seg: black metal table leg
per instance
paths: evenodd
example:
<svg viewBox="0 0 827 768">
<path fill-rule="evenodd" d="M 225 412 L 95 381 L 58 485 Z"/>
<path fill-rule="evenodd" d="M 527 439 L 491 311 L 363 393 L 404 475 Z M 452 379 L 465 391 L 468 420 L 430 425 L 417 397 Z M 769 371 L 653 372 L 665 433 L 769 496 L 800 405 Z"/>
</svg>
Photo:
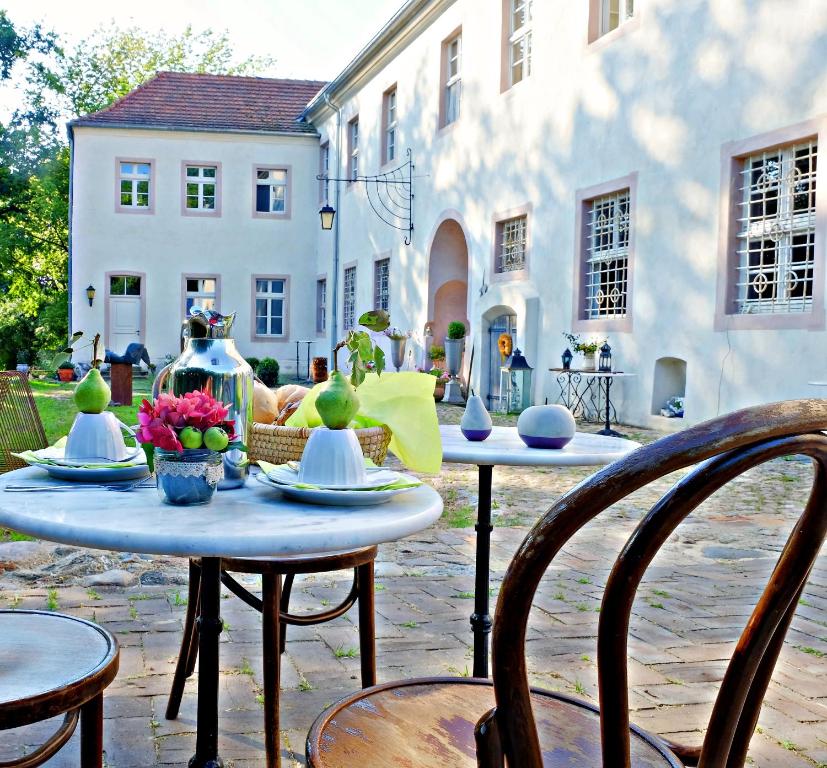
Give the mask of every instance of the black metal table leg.
<svg viewBox="0 0 827 768">
<path fill-rule="evenodd" d="M 604 429 L 600 430 L 597 434 L 616 437 L 625 437 L 625 436 L 611 428 L 610 410 L 611 408 L 610 389 L 612 382 L 612 376 L 604 377 L 605 385 L 605 424 Z"/>
<path fill-rule="evenodd" d="M 188 763 L 189 768 L 223 768 L 224 764 L 218 754 L 218 717 L 219 637 L 224 626 L 220 614 L 220 559 L 204 557 L 201 561 L 201 574 L 199 612 L 197 620 L 199 644 L 199 657 L 196 752 Z"/>
<path fill-rule="evenodd" d="M 470 618 L 474 640 L 473 677 L 488 677 L 488 648 L 492 622 L 489 609 L 490 536 L 493 529 L 491 522 L 491 500 L 493 465 L 479 465 L 478 470 L 478 503 L 477 522 L 475 526 L 477 542 L 476 551 L 474 612 Z"/>
</svg>

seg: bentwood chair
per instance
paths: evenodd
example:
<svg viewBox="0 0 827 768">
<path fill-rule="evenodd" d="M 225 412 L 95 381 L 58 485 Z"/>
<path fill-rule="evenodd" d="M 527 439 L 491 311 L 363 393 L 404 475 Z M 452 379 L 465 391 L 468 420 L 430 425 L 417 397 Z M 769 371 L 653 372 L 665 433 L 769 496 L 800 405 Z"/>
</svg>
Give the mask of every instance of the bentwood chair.
<svg viewBox="0 0 827 768">
<path fill-rule="evenodd" d="M 320 714 L 306 740 L 308 765 L 314 768 L 440 767 L 523 768 L 658 768 L 694 765 L 710 768 L 743 766 L 771 675 L 801 595 L 827 533 L 827 434 L 827 399 L 777 403 L 739 411 L 696 426 L 643 447 L 588 478 L 557 501 L 529 532 L 510 564 L 501 589 L 493 631 L 493 680 L 447 678 L 411 680 L 377 686 L 346 698 Z M 749 469 L 773 459 L 796 454 L 813 458 L 814 478 L 810 496 L 741 635 L 720 686 L 702 745 L 670 743 L 629 723 L 627 637 L 633 600 L 646 568 L 677 525 L 714 492 Z M 642 519 L 614 563 L 603 597 L 598 628 L 599 707 L 570 696 L 529 688 L 525 652 L 527 624 L 534 595 L 548 566 L 570 538 L 596 515 L 640 488 L 672 472 L 698 465 L 663 496 Z"/>
<path fill-rule="evenodd" d="M 42 449 L 48 445 L 43 427 L 33 397 L 26 374 L 16 371 L 0 371 L 0 474 L 26 466 L 25 462 L 11 455 L 22 451 Z"/>
</svg>

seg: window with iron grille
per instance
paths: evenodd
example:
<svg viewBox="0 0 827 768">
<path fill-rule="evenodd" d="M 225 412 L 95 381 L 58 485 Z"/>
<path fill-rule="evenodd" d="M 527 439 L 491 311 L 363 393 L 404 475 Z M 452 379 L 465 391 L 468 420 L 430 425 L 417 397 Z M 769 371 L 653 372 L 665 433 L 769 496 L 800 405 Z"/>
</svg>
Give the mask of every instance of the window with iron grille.
<svg viewBox="0 0 827 768">
<path fill-rule="evenodd" d="M 584 319 L 625 316 L 627 311 L 629 242 L 631 222 L 630 211 L 630 192 L 627 188 L 616 192 L 587 201 L 587 228 L 583 250 L 586 259 L 585 280 L 585 296 Z"/>
<path fill-rule="evenodd" d="M 151 164 L 146 162 L 125 161 L 119 163 L 119 204 L 121 208 L 146 209 L 150 208 L 150 196 Z"/>
<path fill-rule="evenodd" d="M 509 72 L 509 85 L 513 85 L 523 80 L 531 74 L 532 41 L 532 20 L 533 0 L 509 0 L 509 24 L 510 34 L 508 40 Z"/>
<path fill-rule="evenodd" d="M 343 326 L 344 330 L 352 330 L 355 326 L 356 285 L 356 266 L 344 269 L 343 302 Z"/>
<path fill-rule="evenodd" d="M 384 152 L 383 163 L 388 163 L 393 161 L 396 157 L 397 129 L 398 124 L 397 117 L 397 89 L 394 87 L 384 94 L 383 104 L 384 118 Z"/>
<path fill-rule="evenodd" d="M 460 116 L 461 93 L 461 53 L 462 37 L 460 33 L 445 44 L 443 54 L 445 58 L 445 70 L 446 80 L 444 86 L 444 125 L 448 125 L 456 121 Z"/>
<path fill-rule="evenodd" d="M 216 207 L 217 185 L 217 166 L 206 166 L 186 165 L 185 170 L 185 209 L 192 211 L 198 211 L 213 212 Z"/>
<path fill-rule="evenodd" d="M 316 287 L 316 329 L 317 333 L 324 333 L 326 330 L 326 314 L 327 292 L 326 279 L 318 279 Z"/>
<path fill-rule="evenodd" d="M 735 282 L 735 312 L 749 314 L 807 312 L 812 309 L 815 250 L 817 145 L 815 139 L 780 148 L 769 149 L 742 160 L 740 200 L 737 204 L 737 252 Z"/>
<path fill-rule="evenodd" d="M 527 216 L 520 216 L 497 223 L 497 247 L 495 269 L 496 273 L 505 273 L 521 271 L 526 268 L 527 234 Z"/>
<path fill-rule="evenodd" d="M 389 311 L 389 270 L 390 260 L 387 258 L 376 261 L 374 265 L 374 308 Z"/>
<path fill-rule="evenodd" d="M 282 278 L 274 279 L 263 277 L 254 277 L 255 295 L 255 336 L 284 336 L 286 323 L 286 279 Z"/>
</svg>

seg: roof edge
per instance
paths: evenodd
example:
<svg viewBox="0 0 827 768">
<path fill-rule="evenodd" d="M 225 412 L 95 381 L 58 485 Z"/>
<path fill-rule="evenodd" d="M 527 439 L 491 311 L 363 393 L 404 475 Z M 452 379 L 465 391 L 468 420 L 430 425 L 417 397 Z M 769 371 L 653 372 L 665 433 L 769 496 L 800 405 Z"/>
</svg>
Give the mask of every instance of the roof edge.
<svg viewBox="0 0 827 768">
<path fill-rule="evenodd" d="M 76 118 L 66 123 L 67 131 L 71 133 L 76 127 L 87 128 L 110 129 L 120 130 L 124 129 L 153 131 L 228 134 L 279 136 L 317 138 L 321 135 L 314 127 L 314 131 L 278 131 L 247 129 L 217 128 L 208 128 L 204 127 L 156 124 L 150 124 L 96 121 L 85 118 Z"/>
</svg>

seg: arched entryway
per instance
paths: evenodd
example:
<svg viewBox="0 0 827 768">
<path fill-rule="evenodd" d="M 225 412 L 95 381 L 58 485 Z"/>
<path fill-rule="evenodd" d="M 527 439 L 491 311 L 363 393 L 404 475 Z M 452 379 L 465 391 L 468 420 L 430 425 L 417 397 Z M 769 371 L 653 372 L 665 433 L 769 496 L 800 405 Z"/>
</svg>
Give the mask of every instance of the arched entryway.
<svg viewBox="0 0 827 768">
<path fill-rule="evenodd" d="M 510 307 L 501 305 L 488 309 L 483 316 L 483 327 L 482 354 L 480 384 L 485 394 L 484 401 L 487 408 L 492 411 L 496 411 L 499 405 L 501 373 L 500 369 L 504 362 L 499 351 L 499 339 L 501 334 L 506 333 L 512 336 L 513 342 L 517 342 L 517 313 Z"/>
<path fill-rule="evenodd" d="M 438 226 L 432 239 L 429 257 L 428 300 L 428 323 L 432 329 L 435 344 L 442 345 L 447 332 L 448 324 L 452 321 L 462 321 L 470 331 L 467 315 L 468 299 L 468 247 L 462 227 L 455 218 L 445 218 Z"/>
</svg>

